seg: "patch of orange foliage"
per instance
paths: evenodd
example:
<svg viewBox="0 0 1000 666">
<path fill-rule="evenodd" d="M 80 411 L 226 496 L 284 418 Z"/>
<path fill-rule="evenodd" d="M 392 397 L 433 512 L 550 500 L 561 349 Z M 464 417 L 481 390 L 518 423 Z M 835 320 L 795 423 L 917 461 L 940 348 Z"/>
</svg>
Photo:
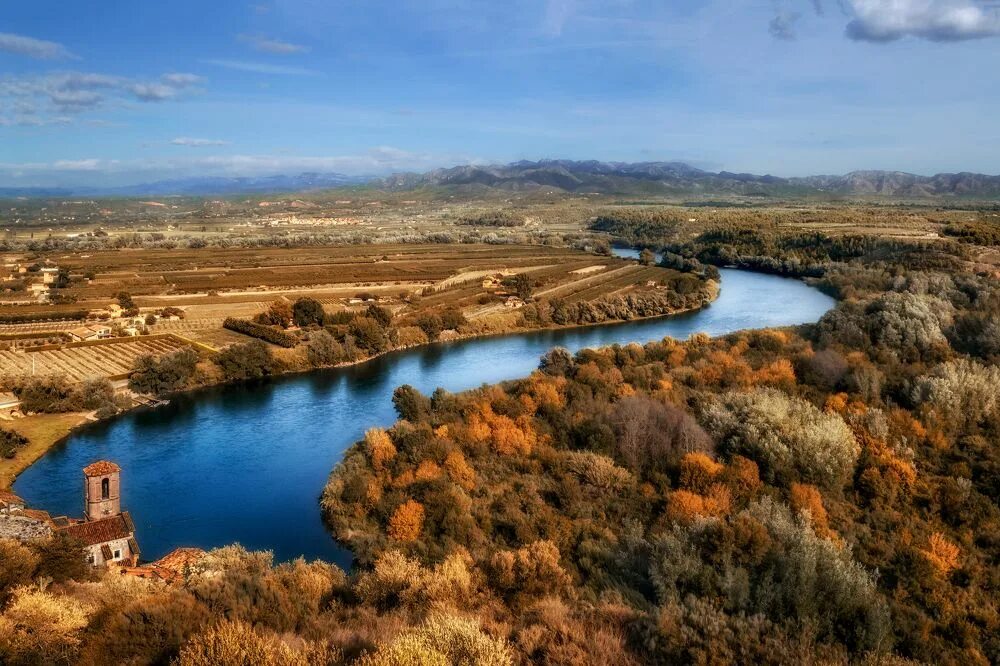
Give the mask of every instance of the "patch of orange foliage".
<svg viewBox="0 0 1000 666">
<path fill-rule="evenodd" d="M 441 474 L 441 469 L 433 460 L 423 460 L 418 465 L 414 474 L 415 480 L 420 481 L 431 481 L 437 479 Z"/>
<path fill-rule="evenodd" d="M 399 506 L 389 520 L 388 533 L 391 538 L 403 542 L 411 542 L 417 539 L 422 529 L 425 512 L 423 505 L 411 499 Z"/>
<path fill-rule="evenodd" d="M 828 524 L 828 516 L 818 489 L 813 485 L 797 483 L 792 483 L 790 490 L 790 504 L 798 513 L 804 510 L 808 512 L 812 526 L 817 535 L 827 538 L 835 536 Z"/>
<path fill-rule="evenodd" d="M 725 469 L 724 465 L 715 461 L 705 453 L 697 452 L 691 452 L 684 455 L 680 463 L 680 484 L 682 488 L 698 492 L 704 492 L 720 473 Z"/>
<path fill-rule="evenodd" d="M 388 463 L 396 456 L 397 451 L 388 434 L 385 430 L 374 428 L 369 430 L 365 434 L 365 443 L 368 455 L 372 463 L 372 467 L 378 472 L 383 471 Z"/>
<path fill-rule="evenodd" d="M 935 532 L 929 537 L 927 549 L 921 550 L 922 554 L 941 576 L 946 576 L 960 564 L 960 547 L 950 541 L 940 532 Z"/>
<path fill-rule="evenodd" d="M 758 465 L 750 459 L 738 455 L 733 457 L 727 466 L 724 475 L 730 488 L 741 498 L 749 498 L 758 492 L 764 484 L 760 478 Z"/>
<path fill-rule="evenodd" d="M 731 495 L 729 489 L 720 484 L 713 484 L 705 495 L 699 494 L 682 489 L 672 492 L 668 497 L 666 510 L 668 517 L 677 522 L 686 523 L 699 516 L 716 517 L 725 516 L 731 509 Z"/>
<path fill-rule="evenodd" d="M 476 481 L 476 474 L 474 470 L 467 462 L 464 456 L 461 452 L 456 450 L 449 453 L 444 462 L 444 467 L 452 481 L 467 491 L 471 491 L 475 487 Z"/>
<path fill-rule="evenodd" d="M 764 366 L 753 373 L 753 382 L 758 385 L 783 386 L 790 386 L 796 384 L 796 376 L 791 362 L 787 359 L 781 359 Z"/>
</svg>

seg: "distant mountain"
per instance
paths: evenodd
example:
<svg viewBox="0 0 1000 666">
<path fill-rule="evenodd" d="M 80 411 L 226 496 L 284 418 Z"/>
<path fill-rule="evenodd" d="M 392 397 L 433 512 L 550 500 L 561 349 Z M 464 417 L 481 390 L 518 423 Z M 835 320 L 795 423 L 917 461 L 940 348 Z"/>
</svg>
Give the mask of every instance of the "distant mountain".
<svg viewBox="0 0 1000 666">
<path fill-rule="evenodd" d="M 395 192 L 439 188 L 470 195 L 492 191 L 525 192 L 552 190 L 581 194 L 588 193 L 623 196 L 744 196 L 755 197 L 830 196 L 878 196 L 902 198 L 937 198 L 1000 199 L 1000 177 L 973 173 L 942 174 L 926 176 L 890 171 L 855 171 L 847 174 L 790 178 L 742 173 L 706 171 L 681 162 L 642 162 L 636 163 L 558 160 L 518 161 L 507 165 L 465 165 L 419 173 L 402 173 L 380 178 L 327 173 L 308 173 L 254 177 L 197 177 L 159 181 L 123 187 L 0 188 L 0 198 L 22 197 L 119 196 L 123 197 L 180 195 L 195 196 L 258 194 L 320 190 L 363 184 Z"/>
<path fill-rule="evenodd" d="M 108 189 L 90 194 L 107 194 L 119 196 L 178 195 L 215 195 L 288 192 L 337 188 L 367 182 L 371 178 L 349 176 L 336 173 L 322 173 L 309 172 L 296 175 L 279 175 L 256 177 L 194 177 L 182 179 L 166 180 L 130 186 Z"/>
<path fill-rule="evenodd" d="M 857 171 L 841 176 L 815 176 L 800 178 L 784 178 L 768 175 L 705 171 L 680 162 L 654 162 L 632 163 L 556 160 L 543 160 L 538 162 L 522 161 L 506 165 L 479 166 L 469 165 L 431 171 L 425 174 L 398 174 L 372 182 L 372 185 L 395 191 L 434 187 L 443 187 L 471 193 L 477 190 L 494 189 L 510 191 L 528 191 L 548 188 L 577 193 L 594 193 L 624 195 L 659 194 L 772 196 L 811 195 L 865 196 L 872 195 L 907 198 L 941 197 L 1000 198 L 1000 177 L 973 173 L 941 174 L 928 177 L 898 172 L 874 171 Z"/>
<path fill-rule="evenodd" d="M 0 198 L 30 197 L 47 198 L 61 198 L 75 196 L 100 197 L 115 196 L 129 197 L 138 196 L 165 196 L 169 195 L 196 196 L 274 193 L 329 189 L 366 183 L 371 177 L 350 176 L 336 173 L 307 172 L 296 175 L 278 175 L 255 177 L 218 177 L 210 176 L 156 181 L 135 185 L 115 187 L 78 187 L 46 188 L 40 187 L 0 188 Z"/>
</svg>

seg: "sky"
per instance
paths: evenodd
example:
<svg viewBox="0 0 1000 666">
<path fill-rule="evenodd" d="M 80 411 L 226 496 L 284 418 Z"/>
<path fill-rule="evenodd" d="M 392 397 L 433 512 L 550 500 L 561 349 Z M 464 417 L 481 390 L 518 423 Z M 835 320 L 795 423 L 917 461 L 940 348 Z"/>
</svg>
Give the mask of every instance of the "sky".
<svg viewBox="0 0 1000 666">
<path fill-rule="evenodd" d="M 924 174 L 960 171 L 1000 174 L 1000 0 L 392 0 L 173 0 L 169 2 L 132 0 L 0 1 L 0 186 L 115 185 L 203 175 L 245 176 L 316 171 L 362 175 L 549 158 L 643 161 L 680 160 L 702 168 L 784 176 L 845 173 L 857 169 L 889 169 Z"/>
</svg>

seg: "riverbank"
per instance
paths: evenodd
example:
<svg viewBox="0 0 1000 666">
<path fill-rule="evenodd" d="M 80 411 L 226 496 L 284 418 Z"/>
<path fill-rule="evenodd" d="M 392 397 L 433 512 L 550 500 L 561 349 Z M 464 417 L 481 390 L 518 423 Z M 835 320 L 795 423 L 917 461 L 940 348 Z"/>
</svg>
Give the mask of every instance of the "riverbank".
<svg viewBox="0 0 1000 666">
<path fill-rule="evenodd" d="M 18 433 L 27 438 L 29 443 L 18 449 L 14 458 L 0 458 L 0 490 L 9 489 L 18 475 L 43 456 L 54 446 L 65 439 L 76 429 L 82 425 L 90 422 L 86 413 L 77 412 L 53 414 L 37 414 L 9 422 L 3 422 L 3 427 Z"/>
<path fill-rule="evenodd" d="M 28 438 L 29 443 L 18 450 L 14 458 L 0 460 L 0 490 L 9 489 L 20 474 L 41 458 L 51 449 L 65 440 L 81 427 L 99 421 L 110 421 L 130 412 L 142 409 L 148 405 L 138 403 L 104 419 L 95 419 L 84 413 L 38 414 L 21 418 L 4 425 Z M 721 291 L 721 284 L 710 279 L 706 285 L 709 290 L 708 298 L 697 306 L 679 309 L 668 313 L 625 320 L 615 320 L 586 324 L 554 325 L 490 332 L 456 334 L 445 340 L 437 340 L 399 347 L 359 359 L 334 365 L 303 368 L 284 366 L 271 376 L 284 377 L 358 366 L 395 354 L 435 345 L 537 333 L 564 331 L 647 321 L 694 313 L 707 307 L 717 300 Z M 190 386 L 170 395 L 193 394 L 201 390 L 239 384 L 240 380 L 222 381 L 208 382 Z"/>
</svg>

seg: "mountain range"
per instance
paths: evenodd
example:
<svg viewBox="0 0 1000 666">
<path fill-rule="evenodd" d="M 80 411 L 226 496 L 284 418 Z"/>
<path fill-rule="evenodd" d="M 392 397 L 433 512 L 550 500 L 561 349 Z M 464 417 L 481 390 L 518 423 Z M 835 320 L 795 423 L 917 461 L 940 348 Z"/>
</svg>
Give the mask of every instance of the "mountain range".
<svg viewBox="0 0 1000 666">
<path fill-rule="evenodd" d="M 706 171 L 681 162 L 650 162 L 632 163 L 593 161 L 542 160 L 516 162 L 505 165 L 466 165 L 420 173 L 402 173 L 380 178 L 316 172 L 256 177 L 196 177 L 158 181 L 116 188 L 81 187 L 63 188 L 0 188 L 0 197 L 129 196 L 185 195 L 190 196 L 256 194 L 310 191 L 362 185 L 393 192 L 439 189 L 471 194 L 493 191 L 524 192 L 555 190 L 579 194 L 691 196 L 728 195 L 762 197 L 800 196 L 857 197 L 877 196 L 912 199 L 937 198 L 1000 199 L 1000 177 L 975 173 L 946 173 L 924 176 L 895 171 L 855 171 L 848 174 L 785 178 L 768 175 Z"/>
<path fill-rule="evenodd" d="M 730 194 L 748 196 L 825 195 L 850 196 L 881 196 L 906 198 L 961 197 L 989 199 L 1000 198 L 1000 177 L 973 173 L 940 174 L 927 176 L 891 171 L 855 171 L 848 174 L 785 178 L 768 175 L 706 171 L 681 162 L 655 162 L 629 163 L 590 161 L 544 160 L 535 162 L 523 161 L 501 166 L 483 166 L 469 165 L 431 171 L 425 174 L 399 174 L 371 183 L 389 190 L 408 190 L 426 187 L 445 187 L 463 190 L 492 189 L 519 191 L 547 188 L 579 193 L 627 194 Z"/>
</svg>

